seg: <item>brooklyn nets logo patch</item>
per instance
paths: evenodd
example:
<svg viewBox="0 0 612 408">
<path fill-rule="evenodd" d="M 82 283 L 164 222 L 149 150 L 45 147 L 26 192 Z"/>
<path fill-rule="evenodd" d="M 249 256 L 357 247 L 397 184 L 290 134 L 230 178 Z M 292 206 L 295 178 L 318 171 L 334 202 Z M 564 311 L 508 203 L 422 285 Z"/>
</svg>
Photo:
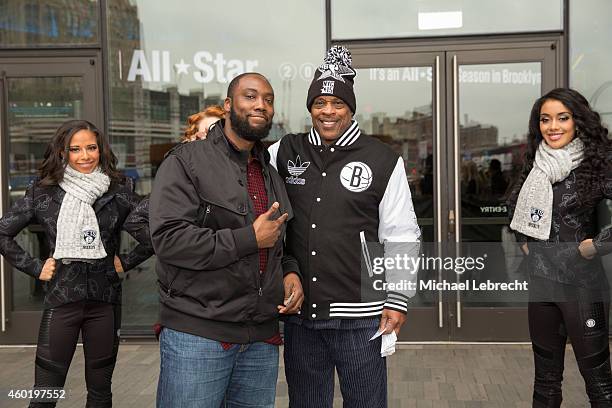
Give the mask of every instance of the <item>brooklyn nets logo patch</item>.
<svg viewBox="0 0 612 408">
<path fill-rule="evenodd" d="M 95 230 L 88 227 L 83 228 L 82 237 L 83 243 L 82 248 L 85 249 L 95 249 L 94 241 L 96 240 L 97 234 Z"/>
<path fill-rule="evenodd" d="M 366 190 L 372 183 L 372 172 L 369 166 L 362 162 L 350 162 L 344 166 L 340 173 L 340 180 L 343 186 L 350 191 L 355 192 L 361 192 Z"/>
</svg>

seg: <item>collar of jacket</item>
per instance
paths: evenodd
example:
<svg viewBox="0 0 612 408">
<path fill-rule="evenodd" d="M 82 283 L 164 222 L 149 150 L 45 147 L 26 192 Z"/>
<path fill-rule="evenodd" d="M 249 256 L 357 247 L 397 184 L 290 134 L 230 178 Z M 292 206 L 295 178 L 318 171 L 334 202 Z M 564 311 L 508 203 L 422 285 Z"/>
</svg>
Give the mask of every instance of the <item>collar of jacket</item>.
<svg viewBox="0 0 612 408">
<path fill-rule="evenodd" d="M 120 190 L 121 186 L 118 182 L 112 181 L 107 192 L 104 193 L 99 199 L 94 202 L 93 208 L 96 213 L 114 198 L 117 192 Z M 52 196 L 52 200 L 56 202 L 60 205 L 62 204 L 64 197 L 66 193 L 58 184 Z"/>
<path fill-rule="evenodd" d="M 343 147 L 349 146 L 356 142 L 361 134 L 357 121 L 353 119 L 351 124 L 347 130 L 337 139 L 333 142 L 332 146 Z M 308 138 L 309 142 L 315 146 L 320 146 L 323 144 L 320 136 L 313 126 L 309 133 Z"/>
<path fill-rule="evenodd" d="M 226 149 L 228 156 L 236 159 L 245 165 L 248 161 L 249 155 L 252 155 L 259 160 L 264 168 L 263 164 L 269 164 L 270 160 L 270 156 L 267 149 L 266 149 L 261 141 L 256 141 L 251 152 L 240 150 L 228 139 L 223 130 L 226 121 L 222 119 L 210 126 L 207 140 L 208 140 L 217 145 L 222 146 Z"/>
</svg>

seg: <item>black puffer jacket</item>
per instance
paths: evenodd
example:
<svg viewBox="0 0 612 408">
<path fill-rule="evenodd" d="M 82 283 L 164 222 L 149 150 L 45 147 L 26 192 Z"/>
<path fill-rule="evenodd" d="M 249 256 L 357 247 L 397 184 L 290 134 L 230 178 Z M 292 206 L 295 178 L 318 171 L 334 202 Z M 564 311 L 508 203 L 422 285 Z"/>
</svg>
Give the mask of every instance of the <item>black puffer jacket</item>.
<svg viewBox="0 0 612 408">
<path fill-rule="evenodd" d="M 90 263 L 82 262 L 74 262 L 65 265 L 56 261 L 56 273 L 50 281 L 44 282 L 45 294 L 45 307 L 49 308 L 86 299 L 114 303 L 121 303 L 121 282 L 114 266 L 114 255 L 120 258 L 124 271 L 128 271 L 148 258 L 153 254 L 147 222 L 126 222 L 130 213 L 140 201 L 140 197 L 134 193 L 131 184 L 120 184 L 113 182 L 106 193 L 93 204 L 99 226 L 102 241 L 108 257 Z M 29 185 L 24 196 L 15 202 L 11 208 L 0 220 L 0 253 L 16 268 L 34 277 L 39 277 L 44 262 L 28 253 L 16 243 L 15 236 L 28 225 L 36 224 L 41 225 L 46 241 L 49 245 L 49 254 L 42 254 L 44 259 L 52 256 L 55 248 L 58 215 L 65 193 L 59 186 L 41 186 L 35 181 Z M 128 254 L 119 254 L 119 236 L 123 228 L 139 242 L 138 246 Z"/>
<path fill-rule="evenodd" d="M 597 223 L 597 206 L 605 199 L 612 199 L 612 158 L 611 156 L 605 177 L 591 189 L 591 197 L 581 196 L 578 189 L 579 173 L 585 169 L 579 167 L 571 172 L 566 179 L 553 185 L 553 211 L 550 237 L 545 243 L 517 232 L 517 240 L 534 244 L 529 245 L 528 268 L 531 275 L 581 287 L 604 289 L 609 288 L 600 257 L 612 253 L 612 226 L 598 232 Z M 591 260 L 586 260 L 579 253 L 578 246 L 584 239 L 592 239 L 599 255 Z M 510 220 L 512 218 L 521 186 L 515 186 L 508 202 Z"/>
</svg>

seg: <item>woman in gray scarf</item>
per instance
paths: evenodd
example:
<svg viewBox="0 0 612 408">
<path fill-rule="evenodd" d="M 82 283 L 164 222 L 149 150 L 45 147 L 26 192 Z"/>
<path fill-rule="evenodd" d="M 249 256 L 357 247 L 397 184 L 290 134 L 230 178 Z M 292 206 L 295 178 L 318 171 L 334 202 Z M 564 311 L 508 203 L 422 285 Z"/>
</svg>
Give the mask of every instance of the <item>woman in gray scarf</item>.
<svg viewBox="0 0 612 408">
<path fill-rule="evenodd" d="M 87 407 L 112 407 L 111 380 L 118 349 L 121 312 L 121 282 L 118 272 L 128 271 L 153 254 L 147 222 L 130 222 L 130 215 L 141 200 L 133 191 L 132 184 L 115 170 L 117 161 L 107 141 L 93 124 L 78 119 L 65 123 L 57 130 L 46 150 L 38 179 L 29 186 L 24 194 L 0 220 L 0 253 L 16 268 L 42 281 L 45 291 L 44 308 L 39 334 L 35 365 L 35 389 L 63 388 L 80 332 L 83 338 L 87 391 Z M 50 252 L 44 261 L 34 257 L 19 246 L 14 237 L 31 223 L 42 226 Z M 140 244 L 128 254 L 119 254 L 119 237 L 122 229 L 130 233 Z M 31 401 L 30 407 L 55 407 L 55 399 L 45 398 Z"/>
<path fill-rule="evenodd" d="M 534 355 L 535 371 L 533 407 L 560 407 L 562 399 L 561 385 L 564 365 L 564 354 L 567 337 L 571 341 L 577 363 L 586 385 L 586 390 L 593 407 L 612 407 L 612 376 L 610 367 L 608 339 L 610 292 L 600 257 L 612 252 L 611 227 L 597 231 L 597 206 L 607 198 L 612 198 L 612 150 L 607 130 L 602 124 L 599 114 L 591 109 L 587 100 L 575 90 L 558 88 L 537 99 L 532 110 L 529 123 L 528 149 L 524 170 L 514 188 L 509 201 L 511 225 L 522 245 L 530 275 L 528 317 Z"/>
</svg>

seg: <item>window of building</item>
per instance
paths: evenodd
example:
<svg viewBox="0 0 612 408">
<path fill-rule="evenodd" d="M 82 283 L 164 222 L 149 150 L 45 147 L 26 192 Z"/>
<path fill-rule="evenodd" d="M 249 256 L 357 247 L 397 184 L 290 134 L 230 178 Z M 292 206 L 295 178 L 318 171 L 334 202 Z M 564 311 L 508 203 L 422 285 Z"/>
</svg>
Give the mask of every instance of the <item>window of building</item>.
<svg viewBox="0 0 612 408">
<path fill-rule="evenodd" d="M 600 113 L 605 124 L 612 125 L 612 78 L 610 74 L 610 66 L 612 66 L 612 53 L 610 53 L 610 40 L 612 36 L 612 26 L 609 19 L 612 14 L 612 2 L 605 0 L 592 0 L 586 8 L 584 2 L 573 0 L 570 3 L 570 44 L 569 71 L 570 86 L 582 93 L 589 101 L 594 109 Z"/>
<path fill-rule="evenodd" d="M 48 0 L 44 1 L 32 0 L 0 0 L 0 48 L 17 47 L 42 47 L 76 45 L 90 45 L 99 43 L 99 23 L 100 19 L 99 4 L 98 0 Z"/>
<path fill-rule="evenodd" d="M 375 2 L 367 0 L 331 0 L 332 40 L 356 39 L 424 37 L 481 34 L 553 31 L 560 31 L 563 27 L 563 0 L 541 0 L 537 1 L 523 0 L 508 1 L 504 0 L 431 0 L 427 1 L 417 0 L 389 0 L 382 2 Z"/>
</svg>

